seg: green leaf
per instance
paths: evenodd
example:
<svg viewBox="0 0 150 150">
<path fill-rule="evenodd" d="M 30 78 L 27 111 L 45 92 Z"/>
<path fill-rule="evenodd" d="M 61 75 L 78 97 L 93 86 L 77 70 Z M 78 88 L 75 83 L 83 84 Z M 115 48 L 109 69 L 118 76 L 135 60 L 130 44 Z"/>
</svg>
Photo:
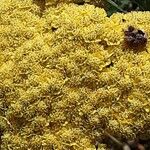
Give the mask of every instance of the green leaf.
<svg viewBox="0 0 150 150">
<path fill-rule="evenodd" d="M 124 10 L 114 2 L 111 0 L 107 0 L 107 2 L 111 4 L 113 6 L 120 11 L 122 11 L 123 13 Z"/>
</svg>

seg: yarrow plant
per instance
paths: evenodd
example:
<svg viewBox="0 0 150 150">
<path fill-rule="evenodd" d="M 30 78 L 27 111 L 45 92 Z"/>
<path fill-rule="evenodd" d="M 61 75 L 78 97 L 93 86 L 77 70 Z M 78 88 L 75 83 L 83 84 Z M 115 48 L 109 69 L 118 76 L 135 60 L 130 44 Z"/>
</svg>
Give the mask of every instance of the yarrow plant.
<svg viewBox="0 0 150 150">
<path fill-rule="evenodd" d="M 99 141 L 99 149 L 108 149 L 103 140 L 105 137 L 103 130 L 119 139 L 124 138 L 133 139 L 137 136 L 148 138 L 149 134 L 150 114 L 150 102 L 149 98 L 150 84 L 150 45 L 149 40 L 150 26 L 150 12 L 133 12 L 125 14 L 119 13 L 114 14 L 108 18 L 104 9 L 88 4 L 80 5 L 61 2 L 55 7 L 50 5 L 46 2 L 47 6 L 41 16 L 41 7 L 31 0 L 1 0 L 0 3 L 0 99 L 0 116 L 1 146 L 2 150 L 10 149 L 15 150 L 25 150 L 29 149 L 34 150 L 48 150 L 52 149 L 64 150 L 68 149 L 77 150 L 95 150 L 94 142 Z M 136 29 L 142 30 L 147 36 L 147 42 L 141 50 L 136 51 L 131 47 L 124 46 L 125 35 L 124 31 L 128 30 L 129 26 L 133 26 Z"/>
</svg>

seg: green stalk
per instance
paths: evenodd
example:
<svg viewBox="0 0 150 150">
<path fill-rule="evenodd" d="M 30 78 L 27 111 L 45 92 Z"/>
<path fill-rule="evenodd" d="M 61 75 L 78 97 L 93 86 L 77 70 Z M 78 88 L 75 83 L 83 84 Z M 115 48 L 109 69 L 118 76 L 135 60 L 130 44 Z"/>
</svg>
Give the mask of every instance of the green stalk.
<svg viewBox="0 0 150 150">
<path fill-rule="evenodd" d="M 108 0 L 106 1 L 115 7 L 122 12 L 126 13 L 125 12 L 127 11 L 125 11 L 121 8 L 114 2 L 112 0 Z"/>
</svg>

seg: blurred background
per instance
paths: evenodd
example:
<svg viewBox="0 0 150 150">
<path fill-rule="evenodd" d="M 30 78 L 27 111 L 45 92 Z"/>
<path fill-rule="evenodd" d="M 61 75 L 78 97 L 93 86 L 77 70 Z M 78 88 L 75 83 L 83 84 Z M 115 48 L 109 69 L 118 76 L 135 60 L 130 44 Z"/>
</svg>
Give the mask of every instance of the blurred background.
<svg viewBox="0 0 150 150">
<path fill-rule="evenodd" d="M 132 11 L 149 11 L 150 9 L 150 0 L 106 0 L 104 3 L 104 7 L 107 12 L 108 16 L 109 16 L 116 12 L 122 12 L 126 13 Z"/>
</svg>

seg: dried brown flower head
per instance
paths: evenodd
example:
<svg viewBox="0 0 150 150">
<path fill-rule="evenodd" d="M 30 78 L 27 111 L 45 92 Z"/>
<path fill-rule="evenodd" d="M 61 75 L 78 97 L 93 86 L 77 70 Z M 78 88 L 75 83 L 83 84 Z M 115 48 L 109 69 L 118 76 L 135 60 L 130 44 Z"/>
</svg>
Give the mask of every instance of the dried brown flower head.
<svg viewBox="0 0 150 150">
<path fill-rule="evenodd" d="M 125 45 L 126 47 L 134 49 L 139 50 L 143 49 L 146 45 L 147 43 L 147 36 L 142 30 L 136 29 L 132 26 L 130 26 L 129 25 L 128 30 L 124 31 L 125 35 Z"/>
</svg>

